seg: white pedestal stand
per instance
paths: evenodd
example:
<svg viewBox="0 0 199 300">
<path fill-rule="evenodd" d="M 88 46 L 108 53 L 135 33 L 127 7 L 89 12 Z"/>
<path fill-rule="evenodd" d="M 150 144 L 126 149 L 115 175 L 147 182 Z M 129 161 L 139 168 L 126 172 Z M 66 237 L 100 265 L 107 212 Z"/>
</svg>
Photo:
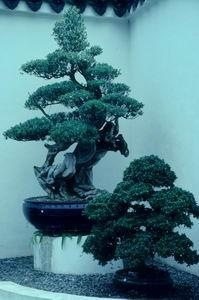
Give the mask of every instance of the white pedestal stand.
<svg viewBox="0 0 199 300">
<path fill-rule="evenodd" d="M 39 242 L 37 238 L 33 245 L 34 253 L 34 269 L 48 272 L 64 274 L 87 274 L 98 273 L 103 274 L 113 272 L 124 267 L 122 261 L 114 261 L 104 266 L 99 265 L 97 260 L 94 260 L 92 255 L 83 253 L 82 246 L 86 238 L 84 235 L 81 239 L 78 239 L 78 236 L 66 237 L 54 237 L 44 236 Z"/>
</svg>

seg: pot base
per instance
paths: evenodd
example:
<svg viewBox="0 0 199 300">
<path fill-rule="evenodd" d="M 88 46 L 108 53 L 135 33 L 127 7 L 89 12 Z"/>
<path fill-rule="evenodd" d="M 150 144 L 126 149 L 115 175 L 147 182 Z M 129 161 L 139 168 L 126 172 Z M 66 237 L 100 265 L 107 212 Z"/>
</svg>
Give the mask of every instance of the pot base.
<svg viewBox="0 0 199 300">
<path fill-rule="evenodd" d="M 168 272 L 163 270 L 160 270 L 153 266 L 146 266 L 145 269 L 140 272 L 137 272 L 131 269 L 125 269 L 117 271 L 114 277 L 114 282 L 117 286 L 119 288 L 129 292 L 132 291 L 136 291 L 140 293 L 142 293 L 148 296 L 159 296 L 163 295 L 164 296 L 169 294 L 172 290 L 173 286 L 173 282 Z"/>
</svg>

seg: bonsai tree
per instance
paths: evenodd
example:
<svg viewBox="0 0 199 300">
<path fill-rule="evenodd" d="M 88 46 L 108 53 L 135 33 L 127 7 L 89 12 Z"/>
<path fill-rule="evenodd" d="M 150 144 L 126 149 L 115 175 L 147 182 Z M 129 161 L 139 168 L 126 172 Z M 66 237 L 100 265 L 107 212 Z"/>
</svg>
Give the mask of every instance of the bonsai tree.
<svg viewBox="0 0 199 300">
<path fill-rule="evenodd" d="M 54 79 L 59 81 L 40 87 L 30 95 L 25 103 L 25 108 L 39 111 L 42 116 L 31 119 L 10 128 L 4 134 L 5 138 L 9 138 L 19 141 L 47 141 L 44 145 L 48 150 L 45 162 L 42 167 L 34 167 L 35 174 L 41 186 L 51 199 L 70 199 L 74 197 L 82 199 L 92 198 L 97 192 L 92 181 L 92 167 L 109 151 L 119 151 L 123 156 L 128 156 L 128 146 L 119 130 L 119 118 L 132 119 L 142 114 L 142 104 L 129 96 L 130 88 L 123 83 L 113 82 L 120 74 L 119 70 L 106 63 L 98 63 L 95 58 L 103 52 L 99 46 L 90 46 L 87 40 L 86 29 L 82 18 L 77 8 L 71 7 L 65 14 L 63 18 L 54 25 L 53 34 L 58 45 L 58 49 L 47 55 L 45 59 L 38 59 L 25 63 L 21 68 L 23 72 L 49 80 Z M 76 145 L 74 152 L 66 152 L 62 163 L 54 164 L 55 156 L 62 151 L 67 151 L 72 144 Z M 47 108 L 57 106 L 57 112 L 61 106 L 63 111 L 50 114 Z"/>
<path fill-rule="evenodd" d="M 140 158 L 133 161 L 124 173 L 123 181 L 117 185 L 113 193 L 103 193 L 89 203 L 86 210 L 88 217 L 94 221 L 95 225 L 92 230 L 91 234 L 87 239 L 84 245 L 84 251 L 88 253 L 92 253 L 97 260 L 103 265 L 112 260 L 122 259 L 127 263 L 128 267 L 138 271 L 146 270 L 148 262 L 152 260 L 155 255 L 166 258 L 172 256 L 179 263 L 184 263 L 191 265 L 199 262 L 199 256 L 196 251 L 192 249 L 193 243 L 184 233 L 179 233 L 177 230 L 179 226 L 192 227 L 192 217 L 199 218 L 199 207 L 196 203 L 192 194 L 174 185 L 176 177 L 175 173 L 171 170 L 170 166 L 156 156 L 152 155 Z"/>
</svg>

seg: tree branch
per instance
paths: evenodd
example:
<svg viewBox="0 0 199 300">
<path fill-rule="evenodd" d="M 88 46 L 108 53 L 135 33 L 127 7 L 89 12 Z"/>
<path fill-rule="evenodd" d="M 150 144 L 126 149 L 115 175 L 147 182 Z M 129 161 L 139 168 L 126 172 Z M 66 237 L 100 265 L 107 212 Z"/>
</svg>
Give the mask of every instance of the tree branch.
<svg viewBox="0 0 199 300">
<path fill-rule="evenodd" d="M 72 82 L 76 83 L 78 85 L 82 88 L 86 88 L 76 80 L 75 76 L 75 72 L 76 72 L 72 66 L 71 67 L 71 71 L 69 75 L 70 78 Z"/>
<path fill-rule="evenodd" d="M 45 117 L 49 119 L 51 122 L 51 118 L 50 117 L 44 110 L 41 106 L 37 105 L 37 108 L 43 113 Z"/>
</svg>

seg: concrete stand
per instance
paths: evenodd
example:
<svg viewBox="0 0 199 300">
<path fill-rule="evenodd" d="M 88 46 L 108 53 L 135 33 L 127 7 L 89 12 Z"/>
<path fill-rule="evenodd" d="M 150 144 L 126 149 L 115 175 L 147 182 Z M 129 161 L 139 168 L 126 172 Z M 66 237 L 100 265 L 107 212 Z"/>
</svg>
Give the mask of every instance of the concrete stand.
<svg viewBox="0 0 199 300">
<path fill-rule="evenodd" d="M 92 255 L 83 253 L 82 246 L 86 238 L 86 236 L 81 237 L 81 240 L 78 236 L 66 237 L 54 237 L 44 236 L 41 240 L 37 239 L 34 243 L 34 269 L 42 271 L 63 274 L 87 274 L 98 273 L 103 274 L 113 272 L 123 267 L 122 261 L 114 261 L 104 266 L 99 265 L 97 260 L 94 260 Z"/>
</svg>

